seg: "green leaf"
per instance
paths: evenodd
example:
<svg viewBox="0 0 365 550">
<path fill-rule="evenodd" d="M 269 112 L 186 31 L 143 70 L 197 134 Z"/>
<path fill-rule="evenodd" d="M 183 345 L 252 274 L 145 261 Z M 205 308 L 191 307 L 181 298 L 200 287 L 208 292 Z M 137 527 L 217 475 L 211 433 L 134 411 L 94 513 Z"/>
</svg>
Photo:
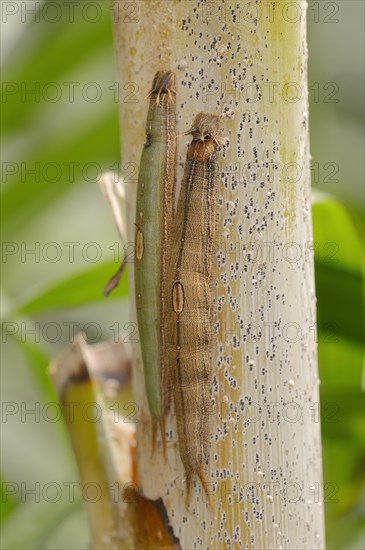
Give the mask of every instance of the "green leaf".
<svg viewBox="0 0 365 550">
<path fill-rule="evenodd" d="M 313 206 L 313 220 L 315 255 L 315 272 L 317 301 L 317 318 L 319 327 L 323 332 L 327 332 L 327 341 L 336 340 L 342 336 L 361 342 L 364 337 L 363 332 L 362 299 L 362 244 L 350 216 L 342 205 L 333 199 L 322 198 L 319 202 L 315 202 Z"/>
<path fill-rule="evenodd" d="M 128 287 L 127 270 L 123 273 L 118 287 L 106 298 L 103 296 L 103 290 L 106 284 L 113 274 L 117 271 L 118 267 L 116 263 L 111 262 L 100 265 L 92 269 L 87 270 L 60 281 L 53 286 L 20 307 L 18 311 L 21 314 L 34 315 L 60 308 L 65 309 L 96 301 L 115 299 L 128 296 Z"/>
<path fill-rule="evenodd" d="M 312 212 L 316 262 L 331 268 L 336 268 L 342 271 L 346 271 L 354 274 L 361 275 L 363 269 L 362 250 L 362 244 L 355 227 L 349 214 L 342 204 L 329 196 L 324 194 L 315 194 Z"/>
</svg>

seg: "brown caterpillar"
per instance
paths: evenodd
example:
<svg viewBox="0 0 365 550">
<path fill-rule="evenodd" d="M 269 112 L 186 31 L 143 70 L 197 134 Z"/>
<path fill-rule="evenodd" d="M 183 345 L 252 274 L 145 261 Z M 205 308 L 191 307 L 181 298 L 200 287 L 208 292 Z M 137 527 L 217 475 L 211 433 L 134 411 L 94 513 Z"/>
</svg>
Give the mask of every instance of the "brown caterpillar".
<svg viewBox="0 0 365 550">
<path fill-rule="evenodd" d="M 213 333 L 213 281 L 214 263 L 212 257 L 216 226 L 217 150 L 220 140 L 219 116 L 200 112 L 195 118 L 192 129 L 186 133 L 194 136 L 188 148 L 182 184 L 172 228 L 172 235 L 169 265 L 169 275 L 171 283 L 171 317 L 166 325 L 168 334 L 170 379 L 176 415 L 180 455 L 186 473 L 187 503 L 189 500 L 192 477 L 196 474 L 200 479 L 205 492 L 209 500 L 209 492 L 203 467 L 208 463 L 209 416 Z"/>
</svg>

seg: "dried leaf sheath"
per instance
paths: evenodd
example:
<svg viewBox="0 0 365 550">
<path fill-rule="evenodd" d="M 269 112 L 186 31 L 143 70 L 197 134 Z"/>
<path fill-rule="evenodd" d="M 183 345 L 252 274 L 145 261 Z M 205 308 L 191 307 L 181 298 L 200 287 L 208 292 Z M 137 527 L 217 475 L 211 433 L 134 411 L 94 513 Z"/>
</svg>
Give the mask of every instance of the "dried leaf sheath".
<svg viewBox="0 0 365 550">
<path fill-rule="evenodd" d="M 169 366 L 177 424 L 180 453 L 187 479 L 187 499 L 189 499 L 190 484 L 194 474 L 198 475 L 207 494 L 208 493 L 204 472 L 204 466 L 208 460 L 209 417 L 213 328 L 213 292 L 212 288 L 214 267 L 213 256 L 213 247 L 215 238 L 216 218 L 217 141 L 219 133 L 219 116 L 202 113 L 196 117 L 192 131 L 193 139 L 188 149 L 182 185 L 172 231 L 172 244 L 170 254 L 170 273 L 172 302 L 170 308 L 171 318 L 167 326 L 169 350 Z"/>
<path fill-rule="evenodd" d="M 160 71 L 155 76 L 149 97 L 150 102 L 146 126 L 146 140 L 142 154 L 138 180 L 136 211 L 136 228 L 135 291 L 137 315 L 148 402 L 153 421 L 153 444 L 155 443 L 156 427 L 160 425 L 164 447 L 165 445 L 164 416 L 170 405 L 170 386 L 167 375 L 166 359 L 160 350 L 164 347 L 164 334 L 162 330 L 162 321 L 165 317 L 167 255 L 166 241 L 171 232 L 174 196 L 176 147 L 174 73 Z"/>
</svg>

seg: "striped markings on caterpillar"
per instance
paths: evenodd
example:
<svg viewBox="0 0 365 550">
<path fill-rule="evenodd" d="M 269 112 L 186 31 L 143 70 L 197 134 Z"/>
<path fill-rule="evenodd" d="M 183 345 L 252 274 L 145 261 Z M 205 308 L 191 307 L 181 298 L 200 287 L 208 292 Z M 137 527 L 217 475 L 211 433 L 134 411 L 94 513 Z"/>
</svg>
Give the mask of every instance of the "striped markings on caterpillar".
<svg viewBox="0 0 365 550">
<path fill-rule="evenodd" d="M 182 184 L 172 228 L 172 240 L 169 252 L 170 306 L 170 314 L 166 321 L 166 330 L 168 337 L 169 372 L 176 416 L 180 454 L 186 475 L 186 498 L 189 503 L 191 482 L 195 474 L 199 477 L 209 501 L 209 493 L 204 468 L 208 461 L 210 391 L 211 383 L 213 331 L 213 281 L 214 271 L 213 250 L 216 227 L 217 151 L 220 141 L 220 118 L 216 115 L 201 112 L 195 118 L 192 129 L 186 134 L 192 134 L 193 138 L 188 148 Z"/>
</svg>

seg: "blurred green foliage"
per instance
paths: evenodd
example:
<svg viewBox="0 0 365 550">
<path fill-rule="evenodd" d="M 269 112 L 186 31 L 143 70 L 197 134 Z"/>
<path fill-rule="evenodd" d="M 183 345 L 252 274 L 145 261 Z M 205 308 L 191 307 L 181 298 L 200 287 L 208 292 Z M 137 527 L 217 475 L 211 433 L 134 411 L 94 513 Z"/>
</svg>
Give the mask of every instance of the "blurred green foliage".
<svg viewBox="0 0 365 550">
<path fill-rule="evenodd" d="M 109 1 L 92 2 L 101 8 L 84 16 L 76 6 L 73 22 L 65 8 L 52 15 L 52 2 L 45 2 L 39 17 L 23 14 L 24 24 L 9 16 L 10 33 L 3 41 L 2 134 L 3 151 L 2 226 L 3 255 L 2 276 L 3 365 L 2 376 L 3 425 L 2 478 L 2 548 L 87 548 L 88 528 L 78 491 L 72 502 L 64 489 L 63 498 L 52 501 L 54 494 L 42 495 L 40 487 L 53 481 L 65 489 L 65 483 L 77 482 L 77 473 L 62 421 L 51 423 L 43 407 L 48 401 L 57 401 L 46 373 L 46 365 L 82 327 L 91 341 L 112 337 L 127 324 L 127 281 L 125 275 L 118 290 L 105 301 L 101 289 L 115 269 L 117 236 L 96 184 L 98 172 L 115 168 L 119 162 L 118 111 L 115 99 L 115 69 Z M 329 548 L 361 548 L 364 441 L 362 377 L 363 348 L 362 297 L 362 155 L 360 122 L 363 112 L 361 89 L 355 92 L 354 82 L 361 82 L 361 55 L 347 33 L 354 34 L 362 19 L 363 2 L 333 2 L 310 2 L 308 11 L 310 66 L 310 117 L 313 185 L 322 191 L 314 194 L 313 213 L 318 309 L 318 333 L 327 539 Z M 334 93 L 335 102 L 326 102 L 329 91 Z M 13 414 L 12 403 L 24 414 Z M 34 488 L 35 494 L 26 496 L 25 489 Z M 26 410 L 34 410 L 25 419 Z"/>
</svg>

